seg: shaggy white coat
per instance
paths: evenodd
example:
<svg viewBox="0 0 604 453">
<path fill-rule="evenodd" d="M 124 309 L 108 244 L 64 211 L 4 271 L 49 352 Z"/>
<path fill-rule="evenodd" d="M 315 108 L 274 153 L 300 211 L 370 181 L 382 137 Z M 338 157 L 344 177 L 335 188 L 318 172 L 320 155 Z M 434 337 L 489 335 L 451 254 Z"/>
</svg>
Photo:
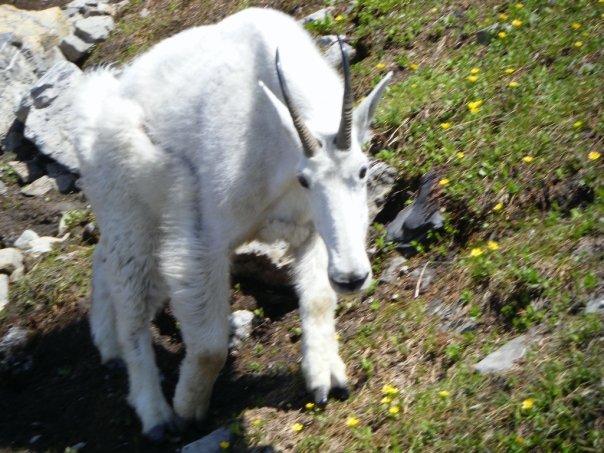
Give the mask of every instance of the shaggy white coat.
<svg viewBox="0 0 604 453">
<path fill-rule="evenodd" d="M 256 237 L 266 241 L 282 238 L 288 240 L 297 259 L 294 277 L 299 296 L 303 331 L 303 370 L 307 385 L 317 401 L 324 402 L 330 389 L 347 387 L 346 367 L 339 356 L 334 323 L 336 292 L 347 292 L 338 283 L 362 278 L 364 289 L 372 278 L 365 247 L 368 218 L 366 194 L 366 158 L 361 150 L 375 106 L 390 76 L 386 77 L 354 112 L 352 149 L 339 152 L 333 143 L 340 121 L 343 87 L 340 77 L 325 61 L 305 31 L 290 17 L 272 10 L 247 9 L 214 25 L 190 29 L 163 41 L 137 59 L 120 74 L 106 68 L 87 74 L 79 87 L 75 105 L 75 133 L 85 192 L 96 214 L 101 236 L 93 258 L 93 291 L 90 318 L 92 335 L 104 361 L 123 357 L 128 369 L 130 386 L 129 401 L 139 415 L 146 435 L 160 436 L 175 424 L 174 412 L 184 420 L 205 418 L 212 388 L 227 355 L 229 302 L 229 265 L 231 252 L 240 244 Z M 172 409 L 162 393 L 149 328 L 152 317 L 168 300 L 180 325 L 186 348 Z M 312 158 L 305 157 L 282 96 L 275 69 L 275 52 L 279 48 L 283 70 L 294 102 L 312 133 L 321 141 L 322 149 Z M 296 178 L 303 174 L 310 188 L 303 188 Z"/>
</svg>

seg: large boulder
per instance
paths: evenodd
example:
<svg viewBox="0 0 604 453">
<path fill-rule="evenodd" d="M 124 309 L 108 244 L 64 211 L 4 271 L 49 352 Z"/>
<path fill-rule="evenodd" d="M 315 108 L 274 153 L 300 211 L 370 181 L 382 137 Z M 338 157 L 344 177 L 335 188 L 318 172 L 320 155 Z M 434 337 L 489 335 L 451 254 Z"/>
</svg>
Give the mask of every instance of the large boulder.
<svg viewBox="0 0 604 453">
<path fill-rule="evenodd" d="M 70 88 L 81 76 L 81 71 L 75 64 L 65 61 L 56 64 L 41 78 L 31 87 L 28 95 L 24 97 L 20 110 L 21 115 L 26 116 L 25 125 L 25 136 L 34 143 L 40 151 L 74 172 L 79 172 L 79 164 L 69 131 L 71 118 Z"/>
</svg>

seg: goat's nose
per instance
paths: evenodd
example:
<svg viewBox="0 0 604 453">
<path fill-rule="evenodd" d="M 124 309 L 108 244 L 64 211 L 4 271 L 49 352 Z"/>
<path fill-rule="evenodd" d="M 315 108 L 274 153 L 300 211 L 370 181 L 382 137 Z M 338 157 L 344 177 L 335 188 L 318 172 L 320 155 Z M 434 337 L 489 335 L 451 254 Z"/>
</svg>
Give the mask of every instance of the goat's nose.
<svg viewBox="0 0 604 453">
<path fill-rule="evenodd" d="M 330 278 L 333 284 L 342 292 L 355 292 L 361 289 L 361 288 L 369 276 L 369 271 L 362 276 L 357 275 L 341 276 L 334 276 L 334 278 Z"/>
</svg>

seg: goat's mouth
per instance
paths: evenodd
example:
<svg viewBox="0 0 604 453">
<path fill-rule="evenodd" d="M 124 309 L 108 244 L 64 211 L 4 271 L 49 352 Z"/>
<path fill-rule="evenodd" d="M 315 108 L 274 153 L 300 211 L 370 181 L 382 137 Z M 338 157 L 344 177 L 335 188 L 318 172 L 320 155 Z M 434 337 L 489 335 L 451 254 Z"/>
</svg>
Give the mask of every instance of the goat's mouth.
<svg viewBox="0 0 604 453">
<path fill-rule="evenodd" d="M 333 276 L 335 277 L 329 276 L 329 280 L 332 287 L 337 293 L 342 294 L 352 294 L 357 293 L 363 290 L 367 283 L 369 279 L 370 273 L 368 272 L 363 275 Z"/>
</svg>

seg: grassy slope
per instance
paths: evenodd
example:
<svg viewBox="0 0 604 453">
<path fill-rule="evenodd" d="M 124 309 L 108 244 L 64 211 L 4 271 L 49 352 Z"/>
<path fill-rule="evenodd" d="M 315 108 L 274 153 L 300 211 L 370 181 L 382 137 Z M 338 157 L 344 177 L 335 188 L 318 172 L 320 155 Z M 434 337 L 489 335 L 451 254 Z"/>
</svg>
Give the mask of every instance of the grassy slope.
<svg viewBox="0 0 604 453">
<path fill-rule="evenodd" d="M 600 451 L 604 450 L 603 319 L 582 314 L 581 306 L 602 288 L 602 161 L 589 152 L 602 152 L 604 126 L 602 106 L 604 3 L 597 0 L 504 2 L 359 0 L 353 10 L 346 11 L 347 2 L 335 2 L 334 19 L 314 27 L 316 32 L 345 32 L 367 55 L 353 67 L 356 91 L 365 93 L 388 68 L 396 70 L 395 81 L 377 113 L 377 138 L 370 151 L 400 170 L 400 190 L 415 190 L 419 176 L 432 167 L 439 170 L 447 225 L 444 231 L 408 263 L 411 270 L 420 269 L 429 261 L 437 280 L 424 292 L 414 298 L 415 279 L 407 274 L 394 284 L 381 284 L 363 301 L 344 301 L 339 313 L 342 350 L 356 388 L 350 401 L 332 404 L 327 411 L 250 409 L 227 415 L 240 418 L 245 443 L 306 451 L 526 451 Z M 125 61 L 153 42 L 185 26 L 218 18 L 243 6 L 247 2 L 203 2 L 171 0 L 147 3 L 155 13 L 144 20 L 137 15 L 144 2 L 132 1 L 113 39 L 98 48 L 91 62 Z M 484 377 L 473 373 L 472 365 L 510 338 L 536 326 L 544 334 L 522 366 L 504 376 Z M 427 303 L 437 299 L 456 310 L 458 317 L 477 323 L 477 329 L 462 334 L 452 330 L 442 331 L 439 320 L 425 312 Z M 239 366 L 254 372 L 265 363 L 267 339 L 256 338 L 244 347 Z M 378 251 L 373 262 L 378 273 L 394 253 L 377 226 L 372 234 Z M 297 10 L 294 1 L 277 4 L 291 13 L 309 12 L 321 2 Z M 296 320 L 289 316 L 282 321 L 279 332 L 297 332 Z M 489 45 L 476 44 L 475 31 L 491 29 Z M 385 384 L 395 386 L 388 402 L 382 402 Z M 22 288 L 23 302 L 32 305 L 32 291 Z M 32 288 L 37 277 L 35 269 L 25 282 Z M 290 427 L 298 422 L 305 426 L 298 434 Z M 57 294 L 45 286 L 39 294 Z M 345 422 L 351 418 L 359 421 L 353 428 Z M 90 252 L 79 250 L 84 261 Z"/>
</svg>

